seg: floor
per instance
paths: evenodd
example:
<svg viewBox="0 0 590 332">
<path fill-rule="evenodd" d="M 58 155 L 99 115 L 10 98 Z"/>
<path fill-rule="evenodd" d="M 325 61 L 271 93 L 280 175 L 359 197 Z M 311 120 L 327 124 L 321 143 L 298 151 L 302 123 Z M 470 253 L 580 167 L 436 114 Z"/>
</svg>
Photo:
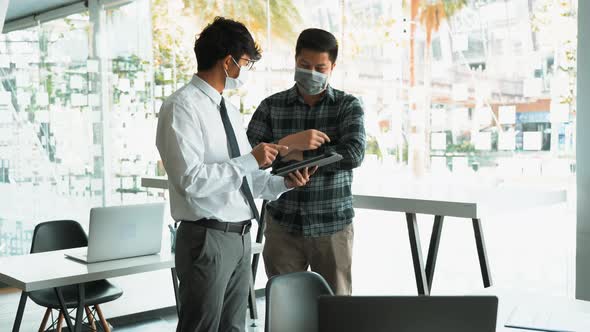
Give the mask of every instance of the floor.
<svg viewBox="0 0 590 332">
<path fill-rule="evenodd" d="M 168 307 L 164 309 L 160 309 L 108 319 L 113 331 L 122 332 L 150 332 L 175 331 L 177 322 L 177 315 L 174 307 Z M 18 303 L 20 293 L 16 291 L 7 289 L 0 289 L 0 331 L 11 331 L 16 309 L 15 303 Z M 37 331 L 43 315 L 44 309 L 28 301 L 20 331 L 25 332 Z M 257 298 L 257 304 L 259 315 L 259 319 L 255 321 L 251 320 L 248 315 L 246 323 L 246 331 L 251 332 L 260 332 L 264 330 L 264 312 L 265 302 L 264 298 Z"/>
<path fill-rule="evenodd" d="M 172 310 L 161 310 L 157 315 L 147 314 L 132 315 L 125 317 L 112 320 L 113 330 L 119 332 L 149 332 L 172 331 L 176 330 L 177 318 L 176 313 L 173 308 Z M 265 302 L 264 298 L 259 298 L 257 301 L 260 316 L 258 320 L 254 321 L 247 317 L 246 324 L 246 331 L 251 332 L 260 332 L 264 331 L 264 310 Z"/>
</svg>

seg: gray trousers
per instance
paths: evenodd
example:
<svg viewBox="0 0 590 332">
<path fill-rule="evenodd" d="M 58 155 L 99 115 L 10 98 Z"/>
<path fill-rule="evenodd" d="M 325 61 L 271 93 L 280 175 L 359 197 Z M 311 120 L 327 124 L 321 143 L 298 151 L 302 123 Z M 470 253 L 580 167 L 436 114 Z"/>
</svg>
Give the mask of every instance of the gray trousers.
<svg viewBox="0 0 590 332">
<path fill-rule="evenodd" d="M 251 273 L 251 242 L 250 233 L 243 235 L 211 229 L 182 221 L 177 231 L 176 239 L 175 260 L 179 283 L 180 314 L 177 332 L 208 332 L 245 331 L 245 323 Z"/>
</svg>

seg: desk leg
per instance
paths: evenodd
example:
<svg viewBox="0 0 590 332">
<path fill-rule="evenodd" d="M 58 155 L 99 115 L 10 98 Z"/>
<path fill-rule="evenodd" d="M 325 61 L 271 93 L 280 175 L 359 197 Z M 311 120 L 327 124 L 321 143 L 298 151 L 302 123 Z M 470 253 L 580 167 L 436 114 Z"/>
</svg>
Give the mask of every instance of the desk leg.
<svg viewBox="0 0 590 332">
<path fill-rule="evenodd" d="M 432 230 L 430 242 L 428 252 L 426 266 L 426 273 L 427 281 L 430 291 L 432 288 L 433 278 L 438 252 L 444 217 L 436 215 L 435 218 Z"/>
<path fill-rule="evenodd" d="M 265 209 L 267 202 L 268 201 L 264 200 L 261 209 L 260 220 L 258 224 L 258 228 L 255 240 L 255 242 L 260 243 L 262 243 L 264 234 L 265 224 Z M 260 254 L 254 254 L 252 258 L 252 270 L 253 282 L 255 282 L 256 278 L 257 272 L 260 256 Z"/>
<path fill-rule="evenodd" d="M 489 261 L 487 256 L 483 234 L 482 230 L 481 219 L 472 219 L 477 249 L 480 265 L 484 287 L 491 287 L 492 283 L 489 266 Z"/>
<path fill-rule="evenodd" d="M 250 309 L 250 318 L 254 320 L 258 319 L 256 304 L 256 298 L 255 294 L 254 283 L 256 276 L 256 272 L 258 265 L 259 258 L 260 254 L 254 254 L 252 260 L 252 275 L 250 285 L 248 300 L 249 305 Z"/>
<path fill-rule="evenodd" d="M 21 294 L 21 296 L 18 307 L 12 331 L 14 332 L 18 332 L 20 329 L 20 327 L 22 320 L 28 296 L 28 293 L 27 293 L 23 291 Z"/>
<path fill-rule="evenodd" d="M 406 213 L 407 224 L 413 262 L 416 281 L 418 293 L 420 295 L 429 295 L 429 288 L 426 277 L 422 255 L 419 235 L 418 230 L 417 222 L 415 213 Z"/>
<path fill-rule="evenodd" d="M 258 316 L 257 311 L 256 299 L 254 285 L 253 280 L 254 279 L 250 278 L 249 293 L 248 302 L 250 309 L 250 316 L 252 320 L 257 320 Z M 254 328 L 256 325 L 255 321 L 252 325 Z"/>
<path fill-rule="evenodd" d="M 254 320 L 258 319 L 257 311 L 256 302 L 255 290 L 254 285 L 256 278 L 258 266 L 261 254 L 254 254 L 252 258 L 252 264 L 251 262 L 252 272 L 252 276 L 250 288 L 249 293 L 248 301 L 250 308 L 250 319 Z M 258 225 L 258 228 L 255 240 L 258 243 L 262 243 L 263 239 L 264 232 L 265 226 L 265 209 L 267 202 L 265 199 L 262 204 L 260 218 Z M 253 323 L 253 327 L 256 325 Z"/>
<path fill-rule="evenodd" d="M 76 312 L 75 331 L 77 332 L 81 332 L 83 323 L 84 304 L 85 300 L 85 288 L 83 283 L 79 283 L 81 284 L 78 284 L 78 304 Z"/>
<path fill-rule="evenodd" d="M 175 297 L 177 314 L 180 319 L 180 304 L 179 297 L 178 284 L 178 280 L 177 275 L 176 268 L 171 268 L 171 270 L 173 285 Z"/>
<path fill-rule="evenodd" d="M 63 295 L 60 288 L 54 288 L 57 297 L 61 308 L 61 310 L 66 321 L 69 331 L 74 331 L 74 329 L 64 300 Z"/>
</svg>

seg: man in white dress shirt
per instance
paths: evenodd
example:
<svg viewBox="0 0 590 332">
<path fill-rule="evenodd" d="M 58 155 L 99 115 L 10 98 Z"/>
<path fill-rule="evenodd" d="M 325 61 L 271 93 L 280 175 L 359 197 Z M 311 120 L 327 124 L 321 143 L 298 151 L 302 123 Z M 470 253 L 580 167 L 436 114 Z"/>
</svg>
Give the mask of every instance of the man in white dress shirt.
<svg viewBox="0 0 590 332">
<path fill-rule="evenodd" d="M 179 281 L 180 314 L 177 332 L 215 331 L 244 331 L 251 270 L 251 238 L 249 232 L 252 218 L 259 217 L 252 197 L 274 200 L 291 188 L 305 185 L 315 170 L 296 171 L 285 178 L 272 175 L 260 169 L 271 164 L 278 153 L 287 147 L 271 144 L 260 144 L 253 148 L 249 144 L 239 111 L 224 100 L 222 93 L 224 89 L 238 88 L 254 62 L 261 58 L 260 51 L 246 27 L 239 22 L 218 17 L 202 31 L 195 43 L 194 49 L 198 64 L 198 71 L 189 83 L 174 93 L 163 103 L 159 115 L 156 144 L 167 173 L 172 217 L 179 222 L 176 239 L 175 260 Z"/>
</svg>

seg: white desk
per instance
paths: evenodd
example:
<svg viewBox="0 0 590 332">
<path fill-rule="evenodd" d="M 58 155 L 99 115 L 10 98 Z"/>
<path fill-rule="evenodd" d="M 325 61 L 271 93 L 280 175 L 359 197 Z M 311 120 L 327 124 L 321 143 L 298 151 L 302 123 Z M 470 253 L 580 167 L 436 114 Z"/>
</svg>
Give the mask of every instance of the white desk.
<svg viewBox="0 0 590 332">
<path fill-rule="evenodd" d="M 470 186 L 462 185 L 439 185 L 433 186 L 401 184 L 399 187 L 389 190 L 370 188 L 355 189 L 354 202 L 356 208 L 447 216 L 472 219 L 485 217 L 498 212 L 500 208 L 504 212 L 564 202 L 568 199 L 566 189 L 549 189 L 541 187 L 507 186 L 486 187 L 475 184 Z"/>
<path fill-rule="evenodd" d="M 97 263 L 89 264 L 83 264 L 66 258 L 64 254 L 72 249 L 18 256 L 0 257 L 0 281 L 10 286 L 21 289 L 22 293 L 13 328 L 13 332 L 19 331 L 22 318 L 29 292 L 43 289 L 54 288 L 61 305 L 63 312 L 67 312 L 60 287 L 77 284 L 79 293 L 78 304 L 76 315 L 75 331 L 81 331 L 82 314 L 84 310 L 84 290 L 83 283 L 92 281 L 170 268 L 172 272 L 174 292 L 176 296 L 178 287 L 174 262 L 174 255 L 165 250 L 159 254 Z M 68 315 L 64 315 L 70 332 L 74 330 L 72 323 Z"/>
<path fill-rule="evenodd" d="M 460 185 L 399 183 L 395 186 L 369 186 L 365 189 L 354 187 L 354 208 L 399 212 L 405 213 L 418 293 L 422 295 L 428 295 L 431 289 L 444 218 L 445 216 L 472 219 L 477 250 L 484 287 L 492 286 L 492 280 L 483 235 L 481 218 L 495 212 L 500 208 L 503 212 L 543 205 L 554 204 L 567 201 L 567 191 L 563 189 L 547 189 L 540 186 L 533 187 L 529 186 L 525 187 L 505 186 L 485 187 L 477 183 L 470 186 Z M 426 264 L 424 263 L 416 218 L 416 214 L 427 214 L 435 216 Z M 163 177 L 144 177 L 141 181 L 141 186 L 149 188 L 168 189 L 167 179 Z"/>
<path fill-rule="evenodd" d="M 492 281 L 482 228 L 482 218 L 495 212 L 500 209 L 504 212 L 544 205 L 554 204 L 566 201 L 567 193 L 565 189 L 548 190 L 543 188 L 503 187 L 484 188 L 483 186 L 447 185 L 440 184 L 433 186 L 401 184 L 392 190 L 381 190 L 377 188 L 370 188 L 371 195 L 354 195 L 354 208 L 399 212 L 405 213 L 416 281 L 419 294 L 426 295 L 430 293 L 438 252 L 443 223 L 445 217 L 471 218 L 484 287 L 492 286 Z M 425 214 L 434 215 L 434 222 L 428 251 L 426 265 L 424 262 L 416 218 L 416 214 Z"/>
<path fill-rule="evenodd" d="M 423 185 L 403 184 L 391 190 L 372 187 L 358 189 L 354 186 L 354 202 L 355 208 L 414 213 L 449 216 L 464 218 L 480 218 L 494 212 L 500 206 L 504 209 L 514 210 L 558 203 L 567 201 L 567 191 L 563 189 L 547 189 L 541 186 L 532 187 L 528 186 L 507 186 L 483 187 L 476 184 L 472 186 L 440 185 Z M 167 177 L 143 177 L 140 185 L 147 188 L 168 189 Z"/>
<path fill-rule="evenodd" d="M 166 269 L 171 269 L 173 285 L 176 299 L 177 311 L 178 309 L 178 287 L 174 255 L 168 248 L 162 248 L 160 254 L 88 264 L 83 264 L 67 258 L 63 255 L 72 249 L 16 256 L 0 257 L 0 282 L 22 290 L 21 298 L 13 327 L 13 332 L 19 331 L 28 293 L 34 291 L 43 289 L 54 288 L 57 294 L 58 299 L 62 298 L 60 287 L 77 284 L 82 298 L 79 298 L 75 330 L 80 332 L 82 317 L 84 297 L 82 283 L 134 274 Z M 262 253 L 262 244 L 252 244 L 252 253 Z M 73 326 L 68 315 L 64 315 L 71 332 Z M 256 314 L 256 305 L 251 306 L 251 315 Z M 254 293 L 253 284 L 252 283 L 250 289 L 251 297 Z M 67 312 L 62 302 L 62 311 Z"/>
<path fill-rule="evenodd" d="M 74 249 L 47 252 L 17 256 L 0 257 L 0 281 L 27 292 L 49 288 L 53 288 L 110 278 L 170 268 L 174 268 L 174 255 L 164 250 L 159 254 L 88 264 L 81 263 L 65 258 L 64 254 Z"/>
<path fill-rule="evenodd" d="M 554 311 L 561 312 L 567 312 L 573 315 L 577 313 L 590 314 L 590 302 L 586 301 L 571 299 L 563 297 L 543 295 L 507 289 L 497 289 L 495 286 L 470 295 L 496 295 L 499 300 L 496 332 L 515 332 L 519 331 L 523 332 L 528 330 L 509 328 L 504 326 L 514 308 L 518 306 L 529 308 L 533 310 L 537 309 L 543 312 L 550 312 Z"/>
</svg>

